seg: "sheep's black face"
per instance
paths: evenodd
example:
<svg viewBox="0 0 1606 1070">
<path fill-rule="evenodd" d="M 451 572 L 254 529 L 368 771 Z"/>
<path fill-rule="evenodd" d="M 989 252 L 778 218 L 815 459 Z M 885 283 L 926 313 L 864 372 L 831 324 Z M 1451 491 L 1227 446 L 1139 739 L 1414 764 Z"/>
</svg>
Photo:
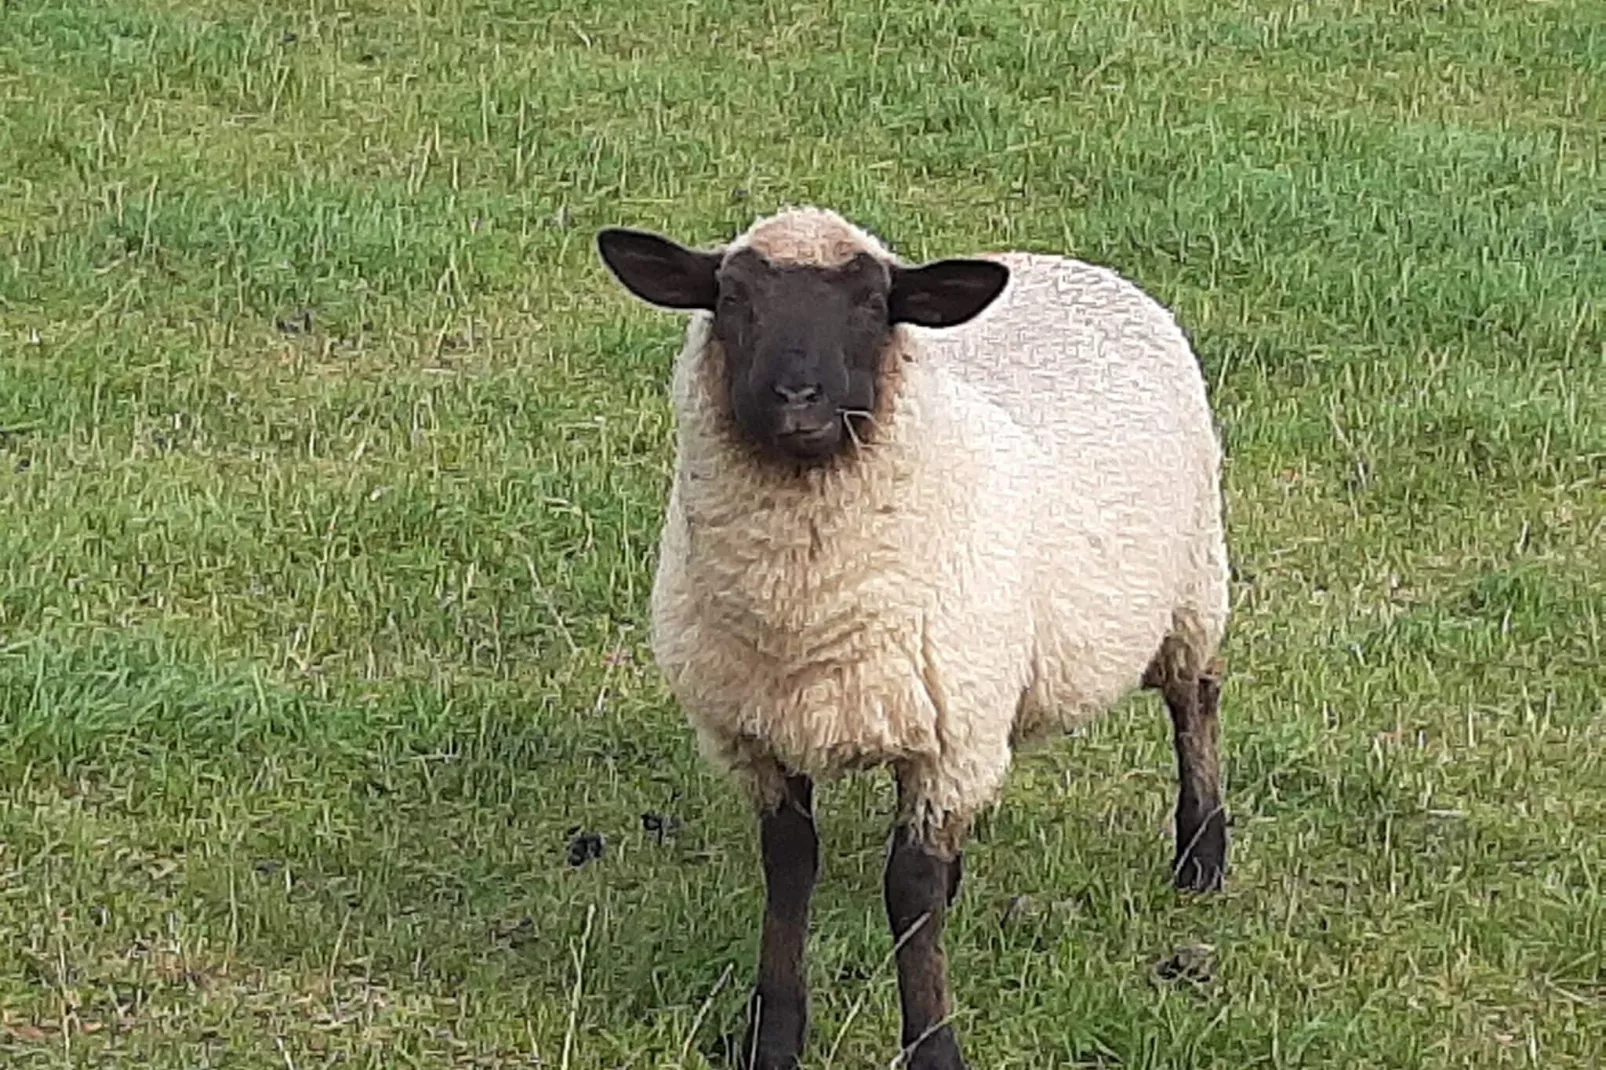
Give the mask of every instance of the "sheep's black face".
<svg viewBox="0 0 1606 1070">
<path fill-rule="evenodd" d="M 733 254 L 720 269 L 713 330 L 725 353 L 727 394 L 736 424 L 753 444 L 787 459 L 806 461 L 826 459 L 852 444 L 876 409 L 880 386 L 878 373 L 892 329 L 887 306 L 891 278 L 888 266 L 865 254 L 841 267 L 827 268 L 774 265 L 748 249 Z"/>
<path fill-rule="evenodd" d="M 834 268 L 772 263 L 750 248 L 730 253 L 692 251 L 659 236 L 612 228 L 598 235 L 599 250 L 605 262 L 627 289 L 648 302 L 670 308 L 712 311 L 713 331 L 725 355 L 727 392 L 733 421 L 744 437 L 766 454 L 791 462 L 821 462 L 853 447 L 882 402 L 884 355 L 896 323 L 910 322 L 932 327 L 956 326 L 981 312 L 1002 290 L 1009 276 L 1003 265 L 983 260 L 943 260 L 916 269 L 888 263 L 866 252 Z"/>
</svg>

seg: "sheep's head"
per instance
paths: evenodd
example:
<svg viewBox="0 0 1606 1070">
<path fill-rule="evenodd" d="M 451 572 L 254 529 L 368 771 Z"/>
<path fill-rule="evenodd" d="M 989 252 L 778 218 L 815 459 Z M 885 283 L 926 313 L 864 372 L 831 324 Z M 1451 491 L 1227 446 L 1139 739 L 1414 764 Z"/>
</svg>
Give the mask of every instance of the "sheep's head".
<svg viewBox="0 0 1606 1070">
<path fill-rule="evenodd" d="M 626 289 L 644 301 L 664 308 L 712 312 L 712 331 L 725 356 L 726 395 L 735 427 L 759 450 L 787 461 L 820 461 L 833 457 L 867 435 L 849 421 L 871 418 L 883 400 L 885 355 L 896 324 L 907 322 L 937 328 L 957 326 L 978 314 L 1005 288 L 1009 270 L 999 263 L 977 259 L 942 260 L 915 267 L 900 264 L 869 238 L 831 214 L 814 212 L 775 217 L 724 249 L 699 252 L 652 233 L 614 228 L 603 230 L 597 238 L 601 258 Z"/>
</svg>

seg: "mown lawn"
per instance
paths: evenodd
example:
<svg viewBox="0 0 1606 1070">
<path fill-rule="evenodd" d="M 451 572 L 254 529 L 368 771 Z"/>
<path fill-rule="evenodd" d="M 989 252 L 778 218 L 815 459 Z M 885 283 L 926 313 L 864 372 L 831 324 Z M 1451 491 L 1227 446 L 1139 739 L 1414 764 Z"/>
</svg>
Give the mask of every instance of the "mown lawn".
<svg viewBox="0 0 1606 1070">
<path fill-rule="evenodd" d="M 621 222 L 712 243 L 785 202 L 837 206 L 917 258 L 1005 247 L 1065 251 L 1119 269 L 1173 306 L 1198 345 L 1229 449 L 1228 498 L 1238 573 L 1225 722 L 1236 863 L 1226 896 L 1184 903 L 1167 886 L 1171 748 L 1157 699 L 1139 696 L 1090 733 L 1027 756 L 973 850 L 948 944 L 972 1067 L 1599 1067 L 1606 1051 L 1606 2 L 882 0 L 300 0 L 12 0 L 0 7 L 0 1063 L 7 1067 L 707 1067 L 741 1019 L 761 900 L 753 831 L 732 790 L 704 769 L 645 651 L 645 603 L 670 456 L 665 381 L 681 323 L 636 304 L 605 276 L 591 249 L 596 227 Z M 896 1051 L 896 997 L 878 888 L 890 787 L 865 777 L 822 792 L 827 871 L 815 912 L 813 1068 L 884 1067 Z M 1208 978 L 1164 980 L 1156 964 L 1194 944 L 1210 947 Z M 571 839 L 603 836 L 603 856 L 570 866 Z"/>
</svg>

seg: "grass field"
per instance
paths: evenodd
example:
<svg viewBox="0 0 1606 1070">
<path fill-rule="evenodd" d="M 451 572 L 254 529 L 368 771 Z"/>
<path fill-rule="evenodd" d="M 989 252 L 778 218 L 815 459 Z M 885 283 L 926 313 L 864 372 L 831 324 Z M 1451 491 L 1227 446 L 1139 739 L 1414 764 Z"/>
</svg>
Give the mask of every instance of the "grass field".
<svg viewBox="0 0 1606 1070">
<path fill-rule="evenodd" d="M 914 259 L 1003 247 L 1063 251 L 1122 270 L 1174 308 L 1202 354 L 1230 455 L 1227 490 L 1237 574 L 1225 717 L 1236 865 L 1224 897 L 1185 903 L 1169 890 L 1170 737 L 1157 699 L 1139 696 L 1088 734 L 1026 756 L 972 851 L 949 941 L 963 1038 L 974 1067 L 1599 1067 L 1606 1056 L 1606 2 L 1547 2 L 711 0 L 694 5 L 568 0 L 12 0 L 0 4 L 0 1063 L 7 1067 L 707 1067 L 740 1019 L 762 907 L 753 828 L 731 789 L 703 768 L 645 650 L 645 601 L 670 456 L 666 377 L 681 323 L 636 304 L 605 276 L 590 245 L 597 227 L 618 222 L 712 243 L 783 203 L 824 202 L 860 219 Z M 822 792 L 825 877 L 815 911 L 813 1068 L 885 1067 L 896 1051 L 896 997 L 879 894 L 890 785 L 865 777 Z M 1194 944 L 1211 948 L 1209 977 L 1167 981 L 1155 964 Z M 602 858 L 568 864 L 577 831 L 605 837 Z"/>
</svg>

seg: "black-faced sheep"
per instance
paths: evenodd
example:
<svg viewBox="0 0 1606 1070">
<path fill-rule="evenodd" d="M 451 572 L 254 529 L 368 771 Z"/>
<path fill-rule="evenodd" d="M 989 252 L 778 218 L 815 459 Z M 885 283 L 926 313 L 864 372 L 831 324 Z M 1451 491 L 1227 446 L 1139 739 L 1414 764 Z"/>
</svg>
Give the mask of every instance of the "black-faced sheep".
<svg viewBox="0 0 1606 1070">
<path fill-rule="evenodd" d="M 796 1067 L 808 1017 L 803 951 L 819 854 L 811 804 L 815 781 L 857 768 L 891 765 L 901 803 L 885 869 L 885 904 L 897 951 L 905 1052 L 913 1070 L 964 1067 L 953 1026 L 941 930 L 960 881 L 962 847 L 973 816 L 997 796 L 1016 745 L 1085 723 L 1139 685 L 1160 690 L 1171 713 L 1179 775 L 1174 882 L 1185 890 L 1218 889 L 1226 867 L 1227 825 L 1219 784 L 1217 654 L 1228 616 L 1228 569 L 1220 489 L 1220 451 L 1200 369 L 1185 337 L 1162 306 L 1110 271 L 1060 257 L 1019 253 L 907 266 L 870 235 L 830 211 L 798 208 L 761 221 L 721 250 L 698 251 L 646 232 L 609 228 L 597 238 L 602 259 L 628 290 L 652 305 L 695 312 L 673 372 L 677 451 L 651 605 L 653 651 L 709 758 L 738 778 L 758 809 L 767 901 L 747 1044 L 753 1068 Z"/>
</svg>

